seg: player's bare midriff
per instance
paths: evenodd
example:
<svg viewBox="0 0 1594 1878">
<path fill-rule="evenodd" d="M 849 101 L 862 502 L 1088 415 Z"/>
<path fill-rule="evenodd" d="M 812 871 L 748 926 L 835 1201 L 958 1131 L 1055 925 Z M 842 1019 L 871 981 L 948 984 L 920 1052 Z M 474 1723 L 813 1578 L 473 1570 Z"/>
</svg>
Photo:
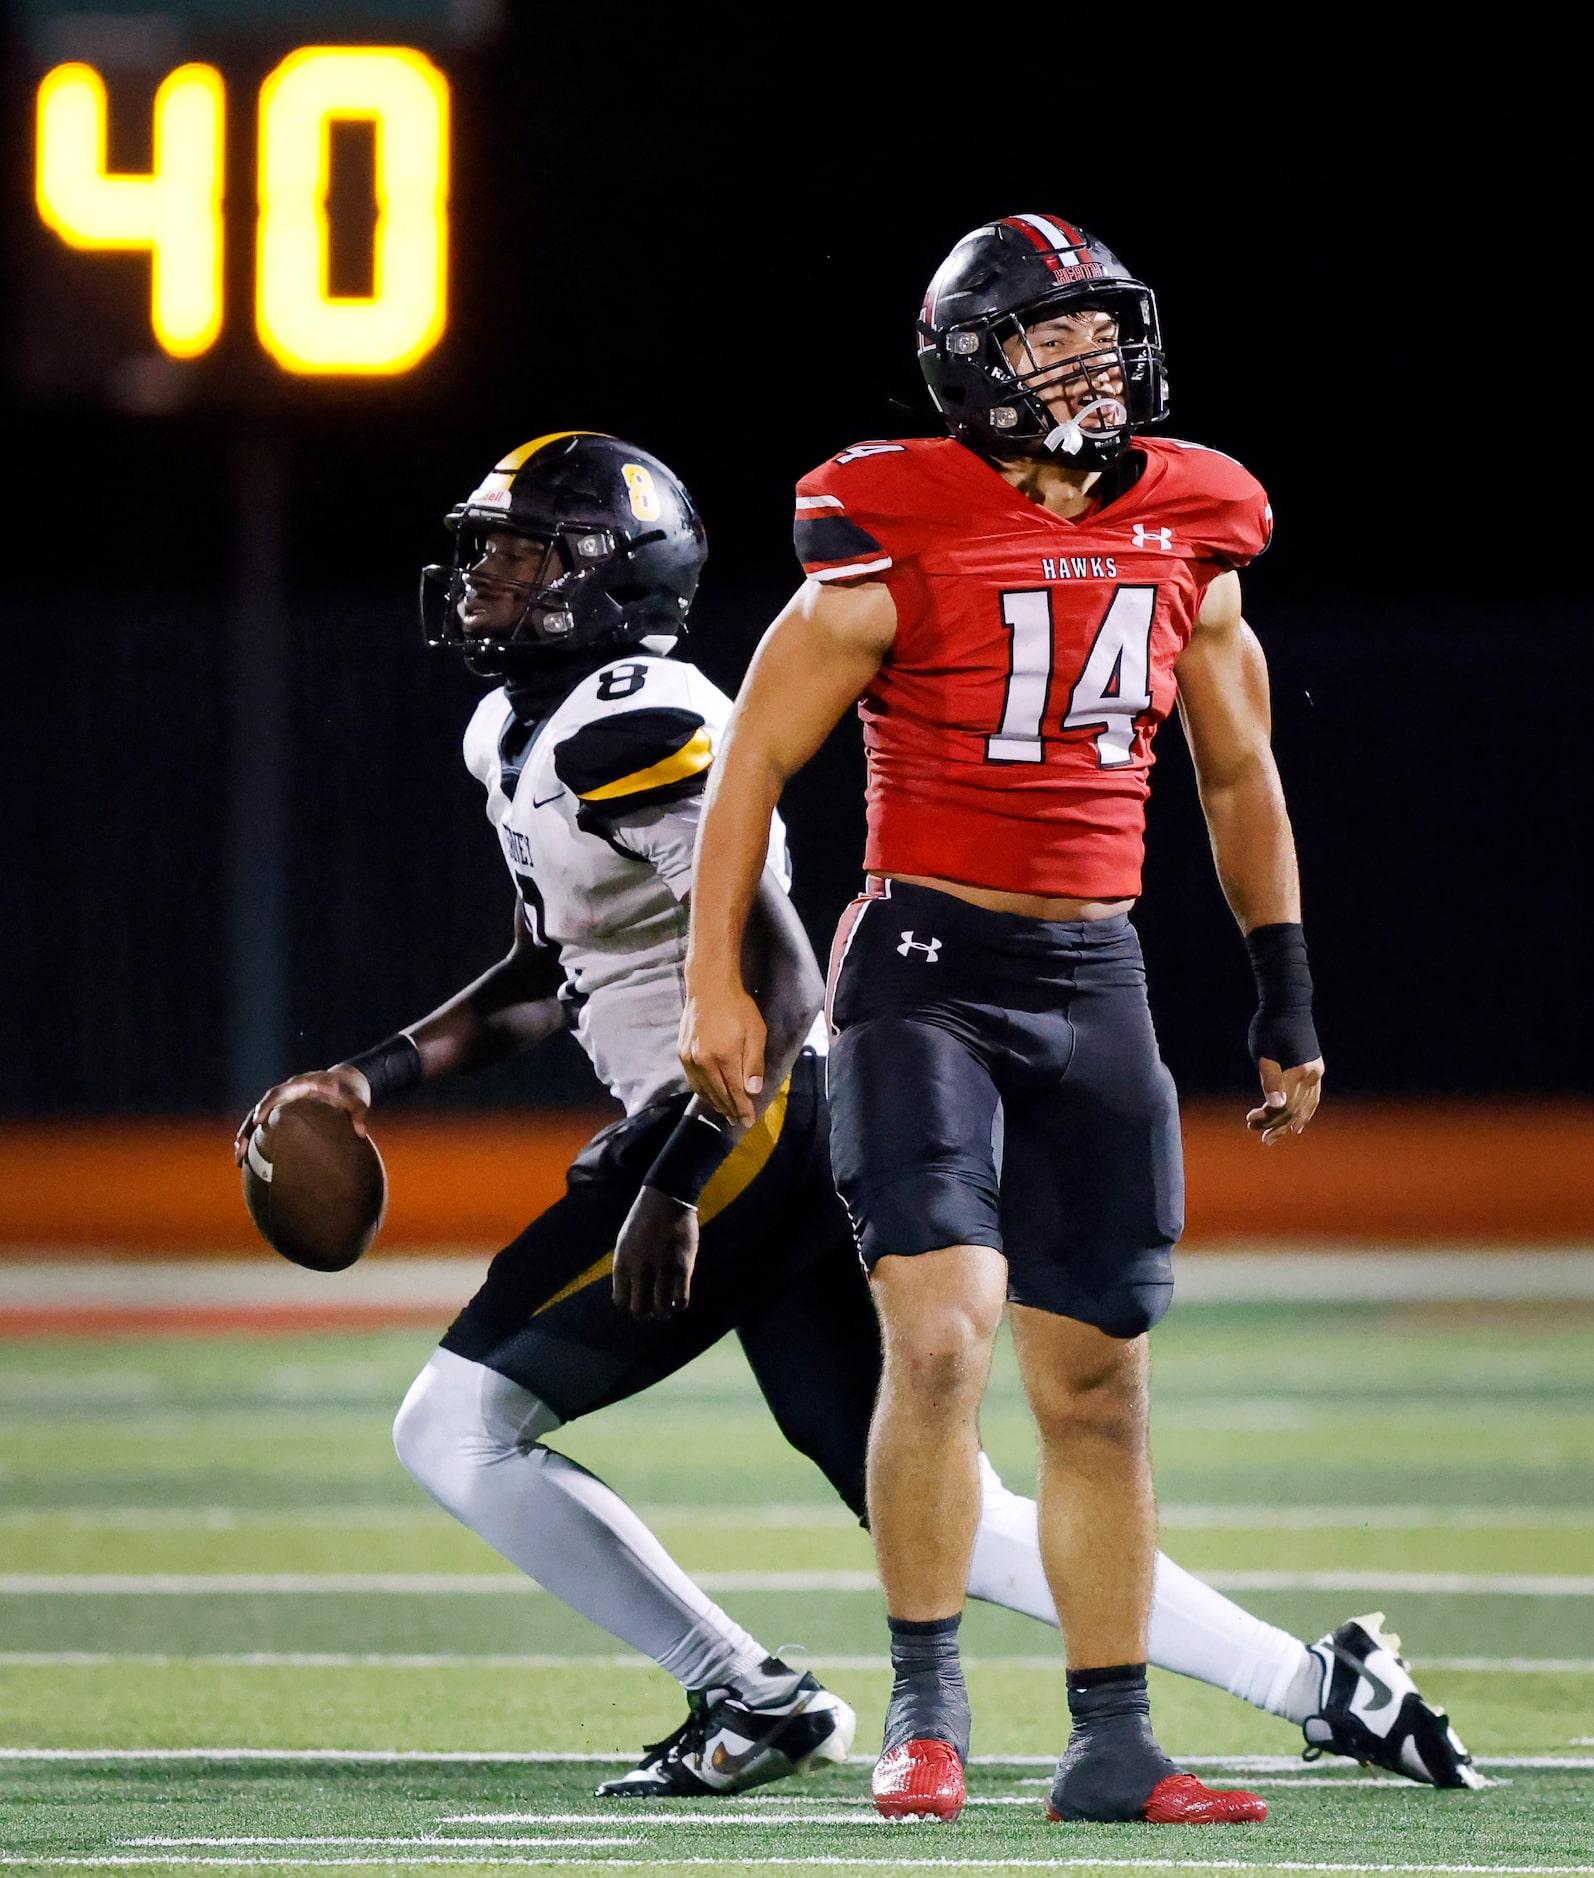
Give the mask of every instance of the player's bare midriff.
<svg viewBox="0 0 1594 1878">
<path fill-rule="evenodd" d="M 1017 915 L 1052 922 L 1074 922 L 1098 920 L 1126 913 L 1134 903 L 1133 897 L 1110 900 L 1087 899 L 1070 896 L 1044 896 L 991 888 L 936 877 L 891 873 L 874 877 L 925 887 L 948 894 L 990 911 Z"/>
</svg>

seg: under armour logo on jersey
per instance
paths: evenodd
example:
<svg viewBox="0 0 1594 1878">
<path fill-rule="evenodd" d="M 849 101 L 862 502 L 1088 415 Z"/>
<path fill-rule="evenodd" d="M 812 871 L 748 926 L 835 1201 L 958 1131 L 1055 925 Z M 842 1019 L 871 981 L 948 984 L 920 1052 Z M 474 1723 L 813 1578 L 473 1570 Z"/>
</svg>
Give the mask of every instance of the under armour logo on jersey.
<svg viewBox="0 0 1594 1878">
<path fill-rule="evenodd" d="M 1166 553 L 1172 550 L 1173 534 L 1171 527 L 1162 527 L 1155 529 L 1147 529 L 1144 525 L 1136 523 L 1133 528 L 1133 546 L 1142 549 L 1155 549 Z"/>
<path fill-rule="evenodd" d="M 926 941 L 921 941 L 915 938 L 912 929 L 903 931 L 901 937 L 902 941 L 896 949 L 899 955 L 905 958 L 915 951 L 925 953 L 925 963 L 936 963 L 942 942 L 938 937 L 933 937 Z"/>
</svg>

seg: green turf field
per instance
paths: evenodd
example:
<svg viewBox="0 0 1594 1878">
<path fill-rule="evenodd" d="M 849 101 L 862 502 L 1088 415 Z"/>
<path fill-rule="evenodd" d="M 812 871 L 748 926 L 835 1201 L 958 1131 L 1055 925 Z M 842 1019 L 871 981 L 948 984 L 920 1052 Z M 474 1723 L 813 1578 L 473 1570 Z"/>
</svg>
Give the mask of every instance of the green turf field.
<svg viewBox="0 0 1594 1878">
<path fill-rule="evenodd" d="M 809 1864 L 836 1872 L 983 1868 L 1523 1871 L 1594 1870 L 1594 1320 L 1587 1307 L 1207 1307 L 1179 1310 L 1156 1336 L 1156 1449 L 1168 1549 L 1267 1617 L 1311 1637 L 1355 1612 L 1387 1609 L 1428 1693 L 1445 1702 L 1494 1784 L 1480 1794 L 1436 1794 L 1339 1763 L 1300 1764 L 1296 1732 L 1209 1689 L 1162 1675 L 1153 1692 L 1163 1741 L 1184 1756 L 1231 1760 L 1274 1810 L 1258 1829 L 1047 1828 L 1040 1817 L 1046 1766 L 1065 1736 L 1061 1654 L 1055 1634 L 1009 1614 L 976 1607 L 964 1627 L 976 1713 L 974 1803 L 954 1828 L 886 1827 L 866 1806 L 867 1765 L 734 1801 L 620 1809 L 589 1798 L 609 1762 L 675 1726 L 681 1702 L 667 1680 L 523 1582 L 413 1490 L 391 1455 L 390 1415 L 431 1343 L 424 1334 L 0 1345 L 0 1862 L 21 1868 L 345 1867 L 710 1865 L 727 1873 Z M 649 1513 L 667 1543 L 767 1645 L 799 1651 L 860 1710 L 860 1750 L 875 1743 L 887 1680 L 868 1546 L 812 1470 L 780 1445 L 733 1350 L 720 1351 L 656 1394 L 555 1438 Z M 986 1444 L 1012 1486 L 1029 1485 L 1031 1442 L 1010 1365 L 1003 1362 L 987 1409 Z"/>
</svg>

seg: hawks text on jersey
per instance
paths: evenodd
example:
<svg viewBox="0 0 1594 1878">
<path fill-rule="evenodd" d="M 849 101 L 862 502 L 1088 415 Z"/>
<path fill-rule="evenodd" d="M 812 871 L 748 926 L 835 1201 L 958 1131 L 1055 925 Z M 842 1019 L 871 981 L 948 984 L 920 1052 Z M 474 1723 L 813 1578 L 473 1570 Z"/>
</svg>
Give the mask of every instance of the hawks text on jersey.
<svg viewBox="0 0 1594 1878">
<path fill-rule="evenodd" d="M 807 574 L 820 582 L 875 578 L 890 586 L 899 622 L 893 648 L 860 704 L 868 763 L 866 868 L 1041 895 L 1114 900 L 1139 893 L 1153 736 L 1175 702 L 1174 664 L 1192 634 L 1205 588 L 1217 573 L 1245 565 L 1268 545 L 1272 514 L 1260 484 L 1235 460 L 1193 444 L 1138 438 L 1090 511 L 1070 521 L 1026 498 L 980 456 L 950 438 L 855 444 L 798 484 L 795 545 Z"/>
<path fill-rule="evenodd" d="M 581 681 L 540 723 L 521 719 L 503 687 L 483 697 L 465 734 L 466 764 L 487 790 L 487 808 L 536 940 L 558 948 L 577 1036 L 598 1075 L 630 1113 L 686 1085 L 676 1053 L 692 864 L 700 797 L 731 701 L 689 663 L 656 657 L 623 655 Z M 776 817 L 767 861 L 785 887 L 790 884 L 784 827 Z"/>
</svg>

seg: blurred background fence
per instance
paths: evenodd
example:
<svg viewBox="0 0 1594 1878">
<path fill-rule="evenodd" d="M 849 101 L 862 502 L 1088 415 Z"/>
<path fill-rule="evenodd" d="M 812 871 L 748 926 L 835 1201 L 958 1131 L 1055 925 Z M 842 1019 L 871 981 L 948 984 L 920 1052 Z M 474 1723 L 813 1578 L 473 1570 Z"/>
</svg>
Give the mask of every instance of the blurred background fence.
<svg viewBox="0 0 1594 1878">
<path fill-rule="evenodd" d="M 1304 862 L 1309 926 L 1334 1096 L 1572 1095 L 1587 1088 L 1594 982 L 1587 963 L 1594 777 L 1580 726 L 1580 700 L 1594 694 L 1594 638 L 1570 612 L 1455 608 L 1258 613 L 1273 668 L 1278 746 Z M 7 867 L 16 890 L 0 932 L 0 972 L 16 988 L 0 1063 L 0 1114 L 224 1113 L 229 1103 L 228 879 L 257 865 L 248 808 L 236 821 L 227 729 L 231 677 L 225 613 L 212 602 L 67 592 L 52 600 L 3 608 L 12 670 L 0 750 L 8 798 Z M 281 1070 L 333 1060 L 423 1013 L 507 946 L 512 894 L 458 741 L 480 684 L 420 644 L 406 577 L 386 597 L 309 594 L 290 600 L 285 741 L 288 1019 Z M 1159 741 L 1145 897 L 1137 910 L 1164 1052 L 1187 1094 L 1243 1091 L 1250 988 L 1244 954 L 1215 884 L 1183 743 L 1173 727 Z M 820 949 L 857 880 L 862 838 L 857 735 L 848 723 L 794 789 L 790 812 L 799 904 Z M 531 1062 L 423 1097 L 438 1104 L 589 1103 L 597 1093 L 577 1050 L 564 1044 Z M 704 619 L 695 651 L 731 689 L 772 597 L 758 592 L 735 624 Z"/>
</svg>

